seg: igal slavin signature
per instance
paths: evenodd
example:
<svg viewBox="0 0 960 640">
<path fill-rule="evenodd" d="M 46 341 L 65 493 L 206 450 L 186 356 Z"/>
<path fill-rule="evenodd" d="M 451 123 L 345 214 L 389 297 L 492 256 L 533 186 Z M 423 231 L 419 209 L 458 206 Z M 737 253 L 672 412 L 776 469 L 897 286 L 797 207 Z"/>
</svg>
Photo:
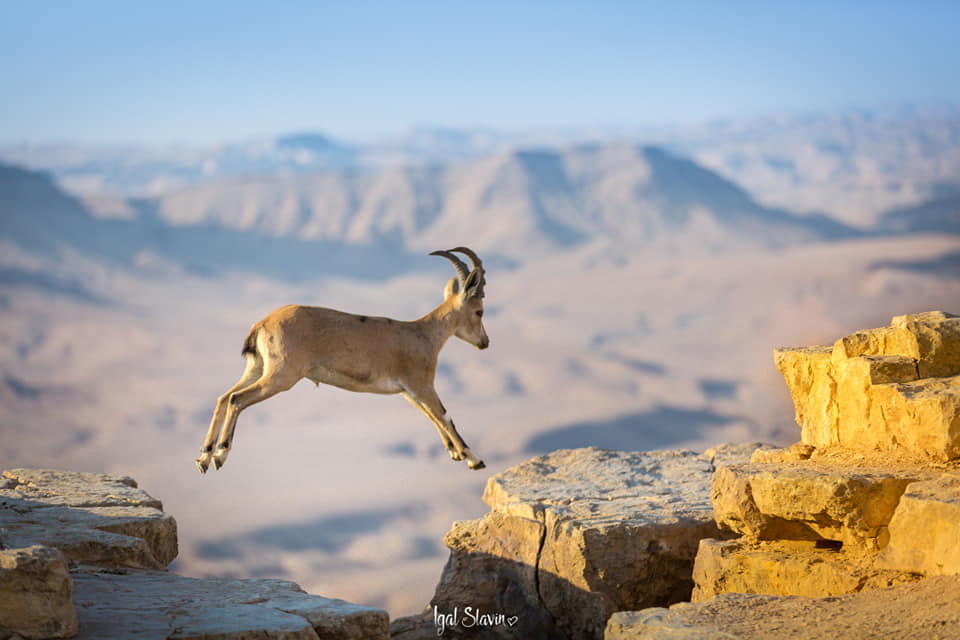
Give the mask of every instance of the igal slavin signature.
<svg viewBox="0 0 960 640">
<path fill-rule="evenodd" d="M 448 628 L 460 627 L 465 629 L 481 627 L 512 627 L 517 624 L 520 616 L 497 612 L 486 612 L 476 607 L 465 606 L 461 611 L 460 607 L 455 606 L 452 611 L 444 613 L 434 606 L 434 621 L 438 636 L 442 636 Z"/>
</svg>

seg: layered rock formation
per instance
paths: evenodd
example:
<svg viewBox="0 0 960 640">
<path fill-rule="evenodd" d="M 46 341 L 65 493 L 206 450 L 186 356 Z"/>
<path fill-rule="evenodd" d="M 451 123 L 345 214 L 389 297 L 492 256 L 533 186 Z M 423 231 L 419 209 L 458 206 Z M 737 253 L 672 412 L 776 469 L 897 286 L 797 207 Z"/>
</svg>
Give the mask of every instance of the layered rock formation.
<svg viewBox="0 0 960 640">
<path fill-rule="evenodd" d="M 741 535 L 735 540 L 703 540 L 694 569 L 694 602 L 729 592 L 785 595 L 832 596 L 914 581 L 933 575 L 960 573 L 960 462 L 960 319 L 941 312 L 895 317 L 890 327 L 855 333 L 837 341 L 832 348 L 777 349 L 776 362 L 791 390 L 802 431 L 802 443 L 788 450 L 758 452 L 751 463 L 719 467 L 713 478 L 712 497 L 718 526 Z"/>
<path fill-rule="evenodd" d="M 777 349 L 774 358 L 791 391 L 803 440 L 788 449 L 755 451 L 750 462 L 718 466 L 712 478 L 711 498 L 718 527 L 739 537 L 702 539 L 694 565 L 693 603 L 612 615 L 606 630 L 606 638 L 923 638 L 960 637 L 960 617 L 954 605 L 960 593 L 960 577 L 927 578 L 960 572 L 960 325 L 960 319 L 940 311 L 894 318 L 890 327 L 856 332 L 827 347 Z"/>
<path fill-rule="evenodd" d="M 162 504 L 144 491 L 129 477 L 59 471 L 18 469 L 4 472 L 0 481 L 0 639 L 73 637 L 103 640 L 129 638 L 209 638 L 241 640 L 247 638 L 386 640 L 389 620 L 385 611 L 306 594 L 295 583 L 279 580 L 197 580 L 172 574 L 163 570 L 177 555 L 176 521 L 162 511 Z"/>
<path fill-rule="evenodd" d="M 713 518 L 710 500 L 710 479 L 716 464 L 746 461 L 758 445 L 720 446 L 703 454 L 686 451 L 627 453 L 592 448 L 558 451 L 536 458 L 489 478 L 483 496 L 491 511 L 479 520 L 456 522 L 444 540 L 452 552 L 428 611 L 423 616 L 398 620 L 392 626 L 393 637 L 405 640 L 435 637 L 442 622 L 445 637 L 496 638 L 600 638 L 607 618 L 613 612 L 688 600 L 693 586 L 690 574 L 699 539 L 721 535 Z M 493 614 L 485 625 L 467 617 L 466 607 Z"/>
<path fill-rule="evenodd" d="M 897 317 L 888 327 L 857 332 L 837 340 L 833 346 L 777 349 L 775 353 L 776 366 L 784 376 L 794 401 L 797 421 L 801 425 L 803 443 L 817 447 L 836 445 L 849 449 L 870 452 L 881 450 L 910 454 L 936 461 L 948 461 L 960 457 L 960 318 L 939 311 Z"/>
</svg>

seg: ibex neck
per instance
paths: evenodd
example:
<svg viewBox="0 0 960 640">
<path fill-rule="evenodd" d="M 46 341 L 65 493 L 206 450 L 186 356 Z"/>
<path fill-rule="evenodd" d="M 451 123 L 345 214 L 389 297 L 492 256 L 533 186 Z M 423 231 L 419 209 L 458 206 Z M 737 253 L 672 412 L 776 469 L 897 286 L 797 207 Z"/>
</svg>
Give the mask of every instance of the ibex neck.
<svg viewBox="0 0 960 640">
<path fill-rule="evenodd" d="M 441 348 L 445 343 L 454 333 L 456 329 L 456 311 L 452 300 L 446 300 L 437 307 L 417 321 L 423 325 L 426 331 L 438 344 L 438 348 Z"/>
</svg>

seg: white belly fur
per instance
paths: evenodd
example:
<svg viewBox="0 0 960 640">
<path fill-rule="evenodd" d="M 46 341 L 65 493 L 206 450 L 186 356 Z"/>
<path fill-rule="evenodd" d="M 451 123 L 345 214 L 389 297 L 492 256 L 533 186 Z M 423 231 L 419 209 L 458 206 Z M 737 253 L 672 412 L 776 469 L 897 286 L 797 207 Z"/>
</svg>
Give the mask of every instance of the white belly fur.
<svg viewBox="0 0 960 640">
<path fill-rule="evenodd" d="M 398 381 L 389 379 L 378 379 L 374 377 L 366 379 L 361 379 L 340 372 L 318 367 L 309 372 L 307 378 L 318 384 L 325 384 L 351 391 L 384 394 L 393 394 L 401 392 L 402 388 Z"/>
</svg>

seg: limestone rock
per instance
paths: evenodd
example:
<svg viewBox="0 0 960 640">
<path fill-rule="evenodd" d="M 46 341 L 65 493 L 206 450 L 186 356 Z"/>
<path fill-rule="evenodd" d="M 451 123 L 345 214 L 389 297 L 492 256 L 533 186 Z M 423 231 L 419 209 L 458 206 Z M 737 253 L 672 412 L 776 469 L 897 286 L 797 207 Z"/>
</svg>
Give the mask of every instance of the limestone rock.
<svg viewBox="0 0 960 640">
<path fill-rule="evenodd" d="M 386 611 L 307 594 L 291 581 L 265 579 L 236 580 L 224 579 L 192 579 L 160 571 L 82 568 L 74 572 L 74 588 L 80 626 L 79 639 L 118 640 L 131 637 L 191 639 L 254 640 L 280 639 L 287 640 L 386 640 L 388 636 L 388 616 Z"/>
<path fill-rule="evenodd" d="M 832 348 L 824 346 L 775 349 L 774 353 L 776 367 L 784 377 L 794 403 L 796 415 L 796 421 L 801 427 L 802 442 L 816 446 L 838 442 L 837 428 L 838 416 L 836 381 L 832 374 Z"/>
<path fill-rule="evenodd" d="M 699 602 L 724 593 L 748 593 L 821 597 L 853 593 L 917 580 L 922 577 L 911 572 L 886 569 L 876 566 L 874 554 L 838 549 L 808 541 L 751 541 L 743 539 L 725 541 L 706 539 L 701 541 L 693 572 L 695 587 L 690 601 Z"/>
<path fill-rule="evenodd" d="M 0 548 L 0 638 L 15 633 L 27 638 L 73 637 L 78 631 L 77 615 L 71 598 L 73 587 L 65 558 L 59 551 L 46 547 L 36 545 L 23 548 L 9 549 Z"/>
<path fill-rule="evenodd" d="M 667 608 L 652 608 L 640 611 L 614 613 L 608 621 L 605 636 L 607 640 L 786 640 L 830 638 L 834 640 L 925 640 L 960 637 L 960 609 L 955 605 L 960 599 L 960 578 L 944 576 L 864 593 L 826 598 L 745 594 L 726 594 L 696 604 L 682 603 Z"/>
<path fill-rule="evenodd" d="M 943 461 L 960 457 L 960 318 L 940 312 L 895 317 L 890 327 L 855 332 L 838 340 L 832 347 L 821 346 L 775 350 L 775 361 L 791 392 L 804 443 L 817 447 L 834 445 L 863 450 L 899 449 Z"/>
<path fill-rule="evenodd" d="M 892 327 L 905 332 L 912 338 L 907 355 L 918 359 L 918 373 L 920 378 L 954 376 L 960 374 L 960 320 L 957 316 L 939 311 L 897 316 L 892 319 Z"/>
<path fill-rule="evenodd" d="M 0 489 L 0 527 L 3 531 L 3 541 L 6 546 L 24 546 L 39 544 L 60 549 L 69 561 L 109 566 L 124 566 L 159 569 L 170 563 L 178 553 L 176 526 L 174 518 L 162 512 L 162 503 L 140 489 L 130 477 L 49 470 L 30 470 L 19 469 L 3 472 L 4 483 Z"/>
<path fill-rule="evenodd" d="M 798 442 L 787 448 L 769 448 L 757 449 L 752 455 L 750 459 L 750 463 L 763 463 L 796 462 L 809 459 L 816 449 L 813 446 Z"/>
<path fill-rule="evenodd" d="M 530 460 L 489 478 L 483 498 L 492 511 L 479 520 L 456 523 L 445 539 L 452 552 L 432 602 L 438 612 L 449 612 L 456 605 L 519 616 L 515 625 L 488 630 L 472 630 L 470 637 L 525 638 L 598 638 L 602 634 L 606 618 L 615 611 L 687 600 L 693 587 L 692 569 L 699 539 L 721 535 L 713 519 L 710 498 L 710 480 L 715 460 L 746 462 L 757 445 L 719 447 L 703 455 L 688 451 L 625 453 L 592 448 L 556 451 Z M 414 621 L 396 621 L 395 628 L 403 639 L 428 636 L 416 634 L 432 631 L 428 612 Z"/>
<path fill-rule="evenodd" d="M 898 507 L 889 525 L 889 543 L 880 556 L 879 565 L 888 568 L 922 573 L 927 575 L 960 574 L 960 479 L 960 475 L 948 473 L 934 480 L 912 484 L 902 496 Z"/>
<path fill-rule="evenodd" d="M 759 539 L 834 540 L 850 546 L 877 551 L 884 544 L 886 530 L 903 493 L 910 482 L 929 476 L 920 470 L 910 473 L 884 468 L 855 468 L 807 461 L 795 463 L 730 465 L 718 468 L 712 479 L 712 497 L 716 521 L 721 527 Z"/>
</svg>

